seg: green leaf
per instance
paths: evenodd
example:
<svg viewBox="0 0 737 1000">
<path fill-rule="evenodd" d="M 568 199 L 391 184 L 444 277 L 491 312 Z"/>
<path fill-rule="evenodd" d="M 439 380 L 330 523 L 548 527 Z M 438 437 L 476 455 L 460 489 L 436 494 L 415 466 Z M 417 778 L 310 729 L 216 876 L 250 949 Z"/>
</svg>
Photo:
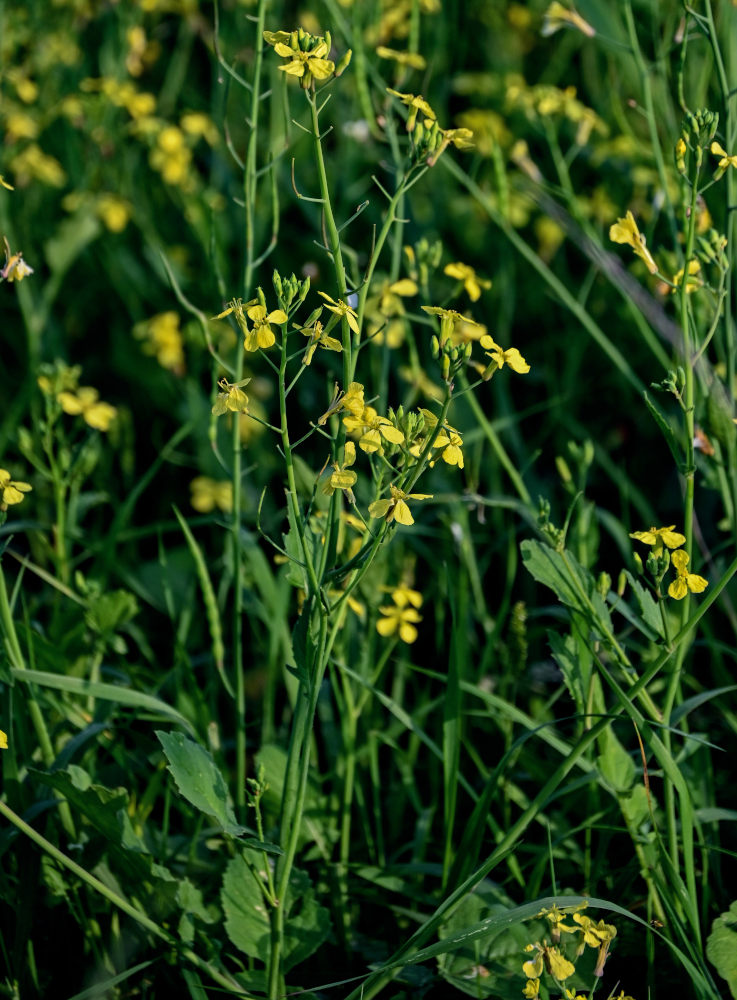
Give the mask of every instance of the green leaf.
<svg viewBox="0 0 737 1000">
<path fill-rule="evenodd" d="M 723 913 L 713 922 L 711 932 L 707 940 L 706 953 L 709 960 L 716 968 L 720 976 L 726 980 L 730 990 L 731 996 L 737 1000 L 737 900 L 730 905 L 729 911 Z"/>
<path fill-rule="evenodd" d="M 85 623 L 91 631 L 105 638 L 109 638 L 112 634 L 133 619 L 138 612 L 138 604 L 134 595 L 124 590 L 116 590 L 91 598 L 84 616 Z"/>
<path fill-rule="evenodd" d="M 44 249 L 47 262 L 51 271 L 59 278 L 67 271 L 89 243 L 96 239 L 102 230 L 100 222 L 91 212 L 89 208 L 81 208 L 73 215 L 61 222 L 54 235 L 45 244 Z"/>
<path fill-rule="evenodd" d="M 221 901 L 225 915 L 225 929 L 232 943 L 247 955 L 265 962 L 269 953 L 271 932 L 269 916 L 258 878 L 242 854 L 229 861 L 224 875 L 221 896 Z M 285 972 L 299 964 L 316 951 L 325 940 L 330 932 L 329 912 L 317 903 L 314 890 L 308 876 L 295 868 L 290 877 L 284 921 L 283 966 Z M 262 863 L 262 859 L 255 856 L 253 864 Z"/>
<path fill-rule="evenodd" d="M 598 739 L 599 753 L 597 761 L 602 776 L 615 794 L 621 795 L 629 792 L 635 782 L 635 766 L 631 757 L 614 734 L 610 728 L 601 734 Z"/>
<path fill-rule="evenodd" d="M 557 595 L 560 601 L 581 614 L 593 628 L 603 633 L 611 633 L 612 629 L 611 620 L 608 609 L 601 595 L 596 589 L 594 578 L 590 572 L 578 562 L 569 551 L 560 552 L 535 540 L 525 540 L 520 544 L 524 565 L 534 578 L 554 591 Z"/>
<path fill-rule="evenodd" d="M 641 621 L 634 615 L 627 604 L 612 595 L 612 600 L 616 602 L 616 610 L 624 615 L 627 620 L 641 631 L 651 640 L 658 638 L 663 638 L 663 620 L 657 603 L 650 592 L 629 571 L 625 571 L 627 579 L 637 602 L 640 611 Z"/>
<path fill-rule="evenodd" d="M 236 838 L 245 832 L 245 828 L 237 824 L 232 802 L 222 775 L 209 752 L 203 747 L 180 733 L 155 732 L 169 763 L 169 770 L 173 776 L 180 792 L 192 805 L 215 818 L 224 831 Z"/>
<path fill-rule="evenodd" d="M 646 391 L 643 394 L 644 401 L 651 415 L 664 437 L 678 468 L 681 469 L 684 463 L 684 457 L 671 426 L 656 404 L 651 400 Z"/>
</svg>

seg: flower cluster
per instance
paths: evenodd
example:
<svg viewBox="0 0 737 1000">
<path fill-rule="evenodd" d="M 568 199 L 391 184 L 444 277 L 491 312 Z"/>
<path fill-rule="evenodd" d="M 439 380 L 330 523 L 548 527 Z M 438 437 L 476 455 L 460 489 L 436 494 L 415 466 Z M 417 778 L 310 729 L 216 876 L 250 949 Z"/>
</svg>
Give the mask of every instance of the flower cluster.
<svg viewBox="0 0 737 1000">
<path fill-rule="evenodd" d="M 582 955 L 587 946 L 598 951 L 593 975 L 602 977 L 611 944 L 617 933 L 616 927 L 601 920 L 596 922 L 579 911 L 585 908 L 585 903 L 572 909 L 560 909 L 557 905 L 544 909 L 537 915 L 546 919 L 550 925 L 551 940 L 537 941 L 526 946 L 525 951 L 533 956 L 522 965 L 522 971 L 527 980 L 522 992 L 528 1000 L 539 1000 L 542 976 L 547 975 L 553 978 L 569 1000 L 580 1000 L 576 992 L 561 985 L 576 972 L 575 962 L 565 955 L 561 943 L 564 935 L 577 946 L 571 956 L 575 961 Z M 567 916 L 572 916 L 573 924 L 566 923 Z"/>
<path fill-rule="evenodd" d="M 267 44 L 273 46 L 276 53 L 289 61 L 278 68 L 286 74 L 298 79 L 303 90 L 314 89 L 314 81 L 326 81 L 332 76 L 340 76 L 350 63 L 351 49 L 346 53 L 337 65 L 329 57 L 332 45 L 331 35 L 327 31 L 323 37 L 313 35 L 300 28 L 292 32 L 278 31 L 264 31 L 263 36 Z"/>
<path fill-rule="evenodd" d="M 691 573 L 687 569 L 690 558 L 687 552 L 681 548 L 686 542 L 685 536 L 675 531 L 675 524 L 667 527 L 656 528 L 630 533 L 631 537 L 651 547 L 651 551 L 648 566 L 658 581 L 662 579 L 670 564 L 675 568 L 676 578 L 668 585 L 668 593 L 674 600 L 682 600 L 689 592 L 702 593 L 708 585 L 708 581 L 699 575 Z M 675 550 L 670 554 L 667 550 Z"/>
</svg>

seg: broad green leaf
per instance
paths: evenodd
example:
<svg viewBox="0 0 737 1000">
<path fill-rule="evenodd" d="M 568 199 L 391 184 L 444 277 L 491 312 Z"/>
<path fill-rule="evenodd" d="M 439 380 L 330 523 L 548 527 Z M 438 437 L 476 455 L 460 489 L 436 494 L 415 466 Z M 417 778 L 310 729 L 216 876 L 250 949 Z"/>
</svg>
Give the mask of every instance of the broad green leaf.
<svg viewBox="0 0 737 1000">
<path fill-rule="evenodd" d="M 224 875 L 221 896 L 221 901 L 225 916 L 225 929 L 232 943 L 250 957 L 266 962 L 269 954 L 271 931 L 268 911 L 257 876 L 241 854 L 230 861 Z M 285 917 L 285 935 L 283 949 L 283 968 L 287 972 L 315 952 L 326 939 L 330 930 L 329 912 L 317 903 L 314 890 L 307 875 L 294 869 L 290 878 Z M 254 864 L 262 864 L 264 859 L 249 851 Z"/>
<path fill-rule="evenodd" d="M 600 771 L 606 782 L 615 793 L 619 795 L 629 792 L 635 782 L 635 766 L 631 756 L 624 748 L 610 728 L 602 733 L 598 738 L 599 754 L 597 760 Z"/>
<path fill-rule="evenodd" d="M 169 764 L 169 768 L 180 792 L 192 805 L 215 818 L 225 832 L 236 837 L 245 832 L 245 828 L 237 824 L 233 806 L 223 777 L 208 751 L 199 744 L 180 733 L 167 733 L 156 730 L 156 735 L 161 743 Z"/>
<path fill-rule="evenodd" d="M 722 978 L 726 980 L 733 998 L 737 999 L 737 900 L 730 905 L 729 911 L 723 913 L 713 922 L 711 932 L 707 940 L 706 953 L 709 960 L 715 967 Z"/>
<path fill-rule="evenodd" d="M 581 614 L 595 631 L 611 633 L 612 629 L 609 611 L 600 593 L 596 590 L 594 578 L 589 571 L 580 564 L 569 551 L 560 552 L 535 540 L 525 540 L 520 544 L 524 565 L 534 578 L 554 591 L 561 602 Z"/>
<path fill-rule="evenodd" d="M 95 596 L 90 599 L 84 617 L 85 623 L 90 630 L 104 638 L 108 638 L 113 633 L 129 622 L 138 612 L 138 604 L 134 595 L 124 590 L 117 590 Z"/>
</svg>

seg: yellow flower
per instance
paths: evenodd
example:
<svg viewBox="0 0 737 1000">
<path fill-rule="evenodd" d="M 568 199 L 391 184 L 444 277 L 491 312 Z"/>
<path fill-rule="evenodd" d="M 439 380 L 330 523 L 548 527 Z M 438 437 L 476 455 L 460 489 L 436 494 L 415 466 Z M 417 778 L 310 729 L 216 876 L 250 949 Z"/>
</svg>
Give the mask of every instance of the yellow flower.
<svg viewBox="0 0 737 1000">
<path fill-rule="evenodd" d="M 427 164 L 430 168 L 435 164 L 447 147 L 452 144 L 456 148 L 463 151 L 473 148 L 473 132 L 468 128 L 443 129 L 438 127 L 437 131 L 442 136 L 442 140 L 440 144 L 433 154 L 427 160 Z M 429 127 L 433 123 L 426 120 L 425 127 Z"/>
<path fill-rule="evenodd" d="M 473 267 L 460 262 L 456 262 L 447 265 L 444 270 L 445 274 L 462 282 L 467 293 L 472 301 L 477 301 L 480 297 L 482 293 L 482 289 L 487 289 L 491 288 L 491 280 L 480 278 L 476 273 Z"/>
<path fill-rule="evenodd" d="M 309 365 L 318 346 L 324 349 L 336 352 L 341 352 L 343 348 L 341 342 L 335 338 L 330 336 L 324 331 L 322 323 L 316 318 L 311 325 L 304 327 L 300 327 L 295 323 L 295 328 L 305 336 L 310 338 L 304 357 L 304 364 Z"/>
<path fill-rule="evenodd" d="M 212 408 L 212 413 L 217 416 L 224 415 L 227 411 L 244 413 L 248 413 L 248 396 L 242 391 L 242 387 L 248 384 L 252 379 L 246 378 L 234 384 L 229 383 L 224 377 L 217 383 L 221 390 L 218 395 Z"/>
<path fill-rule="evenodd" d="M 454 310 L 440 307 L 422 306 L 422 310 L 431 315 L 435 315 L 440 317 L 440 342 L 443 346 L 448 339 L 453 339 L 457 328 L 463 326 L 477 327 L 481 325 L 475 322 L 472 318 L 465 316 Z"/>
<path fill-rule="evenodd" d="M 270 325 L 272 322 L 280 324 L 286 323 L 288 317 L 282 310 L 278 309 L 267 314 L 265 307 L 261 303 L 250 307 L 246 310 L 246 314 L 253 323 L 253 329 L 245 332 L 244 346 L 247 351 L 254 352 L 259 348 L 268 349 L 275 343 L 275 335 Z"/>
<path fill-rule="evenodd" d="M 700 261 L 694 258 L 689 262 L 688 269 L 688 276 L 686 280 L 686 293 L 690 294 L 703 287 L 704 281 L 700 276 L 701 266 Z M 684 272 L 684 268 L 682 268 L 673 276 L 673 284 L 675 287 L 668 289 L 672 294 L 676 294 L 683 282 Z"/>
<path fill-rule="evenodd" d="M 109 404 L 99 400 L 99 393 L 95 388 L 83 386 L 74 391 L 63 391 L 57 397 L 64 411 L 71 415 L 81 415 L 89 426 L 106 433 L 117 414 L 116 408 Z"/>
<path fill-rule="evenodd" d="M 540 987 L 540 978 L 533 978 L 528 980 L 523 990 L 523 996 L 529 1000 L 538 1000 Z"/>
<path fill-rule="evenodd" d="M 12 505 L 20 503 L 25 497 L 22 495 L 32 490 L 31 484 L 21 481 L 14 481 L 10 479 L 10 474 L 7 470 L 0 468 L 0 487 L 3 509 L 5 509 L 5 505 Z"/>
<path fill-rule="evenodd" d="M 668 594 L 676 600 L 680 600 L 687 596 L 687 592 L 702 593 L 708 585 L 708 581 L 702 577 L 688 572 L 686 568 L 690 557 L 685 550 L 680 549 L 672 553 L 671 561 L 676 570 L 677 578 L 669 585 Z"/>
<path fill-rule="evenodd" d="M 413 643 L 418 638 L 418 631 L 415 625 L 423 619 L 416 609 L 422 605 L 422 594 L 402 585 L 392 592 L 393 606 L 379 608 L 380 613 L 386 617 L 377 621 L 376 627 L 379 634 L 385 637 L 398 633 L 401 640 L 409 644 Z"/>
<path fill-rule="evenodd" d="M 347 430 L 351 433 L 357 433 L 361 435 L 359 443 L 360 449 L 367 453 L 382 452 L 382 438 L 390 443 L 400 445 L 405 441 L 404 434 L 387 418 L 379 416 L 376 410 L 372 406 L 367 406 L 359 418 L 352 414 L 344 418 L 343 422 Z"/>
<path fill-rule="evenodd" d="M 232 511 L 233 501 L 233 487 L 231 481 L 216 481 L 206 476 L 198 476 L 190 483 L 191 497 L 191 506 L 200 513 L 208 513 L 217 508 L 226 513 Z"/>
<path fill-rule="evenodd" d="M 712 154 L 720 157 L 716 172 L 717 176 L 721 176 L 726 170 L 730 166 L 737 168 L 737 155 L 729 155 L 718 142 L 714 141 L 709 148 Z"/>
<path fill-rule="evenodd" d="M 5 249 L 5 263 L 2 269 L 0 269 L 0 277 L 10 282 L 16 281 L 22 281 L 24 277 L 35 272 L 23 259 L 22 251 L 12 254 L 10 248 L 7 238 L 3 238 Z"/>
<path fill-rule="evenodd" d="M 658 556 L 663 552 L 663 543 L 670 549 L 676 549 L 683 545 L 686 540 L 685 536 L 674 531 L 675 525 L 659 528 L 652 527 L 646 531 L 637 531 L 632 533 L 628 536 L 653 547 L 653 555 Z"/>
<path fill-rule="evenodd" d="M 360 334 L 356 311 L 341 300 L 335 300 L 326 293 L 319 291 L 318 294 L 325 299 L 327 309 L 339 316 L 345 318 L 351 330 L 357 335 Z"/>
<path fill-rule="evenodd" d="M 557 0 L 553 0 L 545 13 L 541 30 L 541 34 L 546 37 L 551 35 L 561 29 L 570 27 L 580 31 L 588 37 L 592 37 L 596 34 L 595 29 L 574 10 L 570 10 L 565 7 Z"/>
<path fill-rule="evenodd" d="M 145 341 L 143 348 L 144 352 L 155 356 L 160 365 L 175 374 L 180 375 L 184 373 L 185 365 L 182 337 L 179 327 L 179 315 L 174 311 L 167 311 L 135 325 L 133 329 L 134 336 Z"/>
<path fill-rule="evenodd" d="M 634 251 L 645 263 L 651 275 L 657 273 L 658 267 L 646 245 L 646 239 L 639 231 L 632 212 L 628 211 L 624 219 L 620 218 L 610 228 L 609 237 L 612 242 L 630 245 Z"/>
<path fill-rule="evenodd" d="M 377 500 L 370 504 L 368 510 L 371 518 L 384 518 L 388 524 L 394 519 L 401 524 L 408 526 L 415 523 L 406 501 L 430 499 L 432 495 L 412 493 L 408 494 L 390 484 L 391 499 Z"/>
<path fill-rule="evenodd" d="M 129 202 L 113 194 L 103 194 L 98 197 L 95 207 L 96 212 L 109 231 L 118 233 L 124 230 L 131 216 L 131 206 Z"/>
<path fill-rule="evenodd" d="M 0 749 L 8 749 L 8 739 L 6 733 L 0 729 Z"/>
<path fill-rule="evenodd" d="M 480 340 L 481 347 L 485 349 L 485 353 L 491 358 L 496 367 L 494 369 L 490 364 L 487 370 L 490 378 L 495 370 L 500 369 L 506 364 L 516 372 L 524 375 L 530 371 L 530 367 L 520 353 L 517 348 L 512 348 L 504 350 L 496 343 L 490 335 L 486 335 Z"/>
<path fill-rule="evenodd" d="M 364 388 L 362 384 L 353 381 L 345 392 L 339 390 L 336 382 L 334 396 L 328 409 L 318 420 L 318 425 L 323 426 L 326 422 L 328 417 L 345 409 L 352 415 L 359 418 L 364 410 Z"/>
<path fill-rule="evenodd" d="M 285 58 L 291 59 L 289 63 L 281 65 L 279 69 L 292 76 L 300 78 L 307 74 L 319 80 L 325 80 L 334 72 L 335 66 L 334 62 L 324 58 L 329 52 L 328 44 L 324 39 L 320 39 L 315 47 L 310 51 L 304 51 L 293 49 L 282 41 L 277 41 L 274 47 L 276 53 Z"/>
<path fill-rule="evenodd" d="M 333 471 L 328 482 L 323 489 L 325 495 L 332 496 L 337 489 L 346 491 L 349 501 L 355 503 L 351 488 L 357 482 L 357 474 L 349 468 L 356 462 L 356 449 L 353 441 L 347 441 L 345 445 L 343 464 L 333 463 Z"/>
<path fill-rule="evenodd" d="M 390 59 L 402 66 L 422 71 L 426 68 L 426 60 L 418 53 L 399 51 L 381 45 L 376 48 L 376 54 L 383 59 Z"/>
<path fill-rule="evenodd" d="M 400 99 L 403 104 L 409 108 L 409 114 L 406 123 L 406 128 L 407 132 L 412 132 L 415 127 L 418 112 L 421 111 L 426 118 L 435 121 L 436 115 L 432 108 L 422 96 L 408 93 L 401 93 L 388 87 L 387 92 Z"/>
</svg>

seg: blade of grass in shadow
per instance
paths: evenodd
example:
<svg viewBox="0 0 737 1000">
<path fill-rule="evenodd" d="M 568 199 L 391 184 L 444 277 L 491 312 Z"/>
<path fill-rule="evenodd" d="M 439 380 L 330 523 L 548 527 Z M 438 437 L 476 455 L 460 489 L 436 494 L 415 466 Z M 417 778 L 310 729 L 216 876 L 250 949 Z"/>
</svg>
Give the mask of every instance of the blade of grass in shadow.
<svg viewBox="0 0 737 1000">
<path fill-rule="evenodd" d="M 183 532 L 196 567 L 206 611 L 212 645 L 212 652 L 216 668 L 225 689 L 231 698 L 235 698 L 235 693 L 225 672 L 224 659 L 225 655 L 221 622 L 215 594 L 202 551 L 195 539 L 187 523 L 175 505 L 173 505 L 174 512 Z"/>
<path fill-rule="evenodd" d="M 444 826 L 445 840 L 443 862 L 443 886 L 447 886 L 453 855 L 453 836 L 455 823 L 459 778 L 462 725 L 461 716 L 461 676 L 464 663 L 468 662 L 469 652 L 468 643 L 467 578 L 465 573 L 460 573 L 448 580 L 448 597 L 450 605 L 452 628 L 451 653 L 443 709 L 443 774 L 444 796 Z"/>
<path fill-rule="evenodd" d="M 443 157 L 440 161 L 458 182 L 466 188 L 512 245 L 538 273 L 562 303 L 576 318 L 593 339 L 607 355 L 629 384 L 639 394 L 643 393 L 645 386 L 637 376 L 624 356 L 589 314 L 548 266 L 497 211 L 487 195 L 471 177 L 449 157 Z"/>
</svg>

